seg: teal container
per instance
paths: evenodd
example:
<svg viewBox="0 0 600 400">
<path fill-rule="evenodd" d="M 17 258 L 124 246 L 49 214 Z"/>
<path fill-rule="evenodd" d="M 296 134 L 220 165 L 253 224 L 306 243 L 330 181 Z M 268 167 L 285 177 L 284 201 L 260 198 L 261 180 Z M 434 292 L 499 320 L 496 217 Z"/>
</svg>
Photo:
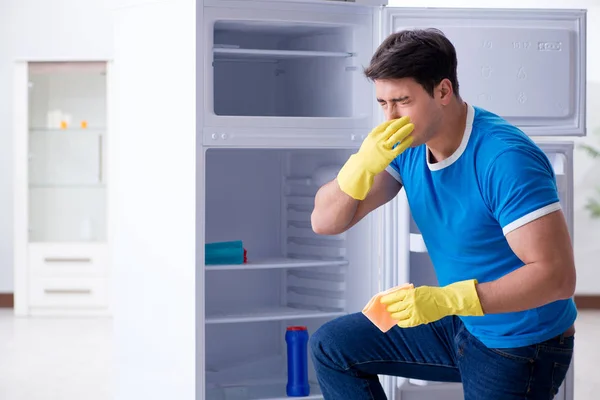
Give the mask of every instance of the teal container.
<svg viewBox="0 0 600 400">
<path fill-rule="evenodd" d="M 244 250 L 242 241 L 231 241 L 227 242 L 223 242 L 209 243 L 205 245 L 205 265 L 219 265 L 240 264 L 244 264 Z"/>
</svg>

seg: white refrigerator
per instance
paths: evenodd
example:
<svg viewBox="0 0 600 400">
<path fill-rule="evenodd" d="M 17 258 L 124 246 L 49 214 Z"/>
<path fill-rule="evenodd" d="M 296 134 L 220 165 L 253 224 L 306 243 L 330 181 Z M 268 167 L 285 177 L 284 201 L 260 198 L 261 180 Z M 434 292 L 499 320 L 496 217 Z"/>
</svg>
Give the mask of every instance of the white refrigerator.
<svg viewBox="0 0 600 400">
<path fill-rule="evenodd" d="M 376 292 L 401 283 L 437 284 L 432 264 L 403 193 L 341 236 L 318 236 L 311 229 L 310 216 L 318 186 L 331 178 L 374 126 L 384 119 L 375 101 L 373 87 L 362 74 L 378 44 L 390 33 L 412 27 L 437 27 L 456 45 L 461 96 L 469 103 L 500 114 L 537 139 L 555 167 L 562 205 L 573 235 L 573 144 L 568 137 L 585 135 L 585 10 L 448 9 L 388 7 L 380 1 L 199 1 L 176 0 L 159 2 L 129 1 L 115 10 L 115 51 L 110 105 L 114 135 L 110 145 L 112 189 L 110 193 L 112 263 L 115 290 L 116 398 L 239 399 L 286 399 L 286 326 L 306 325 L 310 334 L 330 319 L 360 310 Z M 462 399 L 461 384 L 446 384 L 380 377 L 390 400 Z M 241 239 L 249 262 L 239 265 L 204 265 L 204 244 Z M 572 367 L 557 399 L 573 398 Z M 311 399 L 323 399 L 310 364 Z"/>
</svg>

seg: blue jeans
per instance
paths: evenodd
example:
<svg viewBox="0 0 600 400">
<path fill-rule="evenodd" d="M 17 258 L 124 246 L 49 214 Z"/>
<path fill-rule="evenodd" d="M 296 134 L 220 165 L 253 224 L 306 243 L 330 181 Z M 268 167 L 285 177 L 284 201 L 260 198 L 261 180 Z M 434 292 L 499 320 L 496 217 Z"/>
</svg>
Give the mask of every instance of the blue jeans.
<svg viewBox="0 0 600 400">
<path fill-rule="evenodd" d="M 574 337 L 561 335 L 545 342 L 520 348 L 496 349 L 489 348 L 468 332 L 459 317 L 448 317 L 430 324 L 407 329 L 396 327 L 384 334 L 360 312 L 338 318 L 325 324 L 310 337 L 310 348 L 319 383 L 325 399 L 338 400 L 387 399 L 376 375 L 387 375 L 443 382 L 462 382 L 465 400 L 480 400 L 553 399 L 565 377 L 573 355 Z"/>
</svg>

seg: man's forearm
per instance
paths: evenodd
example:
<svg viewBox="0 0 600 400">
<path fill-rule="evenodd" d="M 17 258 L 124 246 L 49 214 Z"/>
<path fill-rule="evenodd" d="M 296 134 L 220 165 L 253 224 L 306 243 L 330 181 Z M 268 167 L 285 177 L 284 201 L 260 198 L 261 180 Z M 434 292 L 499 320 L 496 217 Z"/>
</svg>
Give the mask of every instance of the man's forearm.
<svg viewBox="0 0 600 400">
<path fill-rule="evenodd" d="M 360 201 L 354 199 L 343 192 L 335 179 L 320 188 L 315 197 L 315 206 L 311 218 L 311 223 L 314 231 L 320 234 L 337 234 L 343 232 L 351 222 L 356 212 Z"/>
<path fill-rule="evenodd" d="M 568 298 L 573 295 L 575 284 L 575 278 L 571 272 L 571 268 L 555 262 L 540 262 L 528 264 L 494 281 L 477 284 L 477 291 L 482 308 L 485 314 L 490 314 L 522 311 L 539 307 L 555 301 Z"/>
</svg>

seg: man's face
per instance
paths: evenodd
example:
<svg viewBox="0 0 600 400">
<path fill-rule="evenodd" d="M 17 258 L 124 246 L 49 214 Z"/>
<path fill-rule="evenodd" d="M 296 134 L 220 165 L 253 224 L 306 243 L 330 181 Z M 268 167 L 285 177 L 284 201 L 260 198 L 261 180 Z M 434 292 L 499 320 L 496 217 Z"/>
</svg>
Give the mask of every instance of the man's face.
<svg viewBox="0 0 600 400">
<path fill-rule="evenodd" d="M 409 116 L 411 121 L 415 127 L 412 135 L 414 139 L 411 148 L 425 143 L 431 139 L 439 128 L 442 114 L 441 109 L 435 98 L 425 91 L 421 85 L 411 78 L 401 78 L 403 79 L 383 80 L 375 80 L 376 97 L 384 112 L 387 121 L 405 116 Z"/>
</svg>

